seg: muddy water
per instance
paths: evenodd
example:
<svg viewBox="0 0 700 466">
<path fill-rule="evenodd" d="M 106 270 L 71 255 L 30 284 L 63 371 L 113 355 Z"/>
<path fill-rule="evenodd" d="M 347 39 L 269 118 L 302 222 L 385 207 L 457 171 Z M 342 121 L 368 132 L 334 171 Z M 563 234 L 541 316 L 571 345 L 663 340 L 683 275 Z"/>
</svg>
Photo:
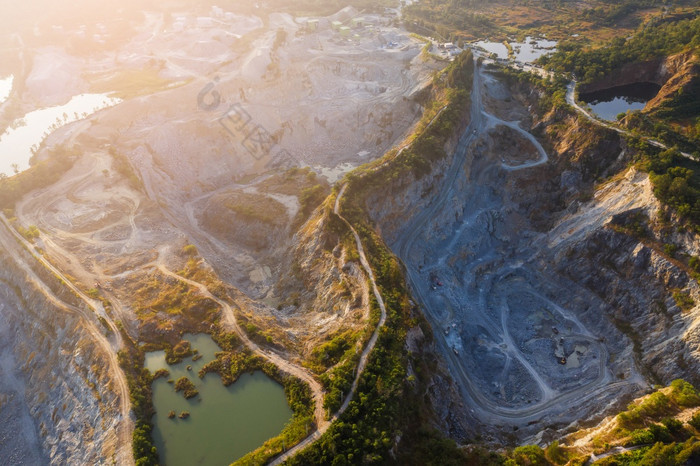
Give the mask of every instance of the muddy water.
<svg viewBox="0 0 700 466">
<path fill-rule="evenodd" d="M 545 39 L 536 39 L 529 36 L 522 42 L 510 42 L 516 61 L 524 63 L 531 63 L 543 56 L 552 53 L 555 49 L 557 42 Z M 500 59 L 509 59 L 508 50 L 505 44 L 501 42 L 480 41 L 472 44 L 483 49 L 490 53 L 494 53 Z"/>
<path fill-rule="evenodd" d="M 157 379 L 153 384 L 153 400 L 155 409 L 153 437 L 160 456 L 161 463 L 169 466 L 210 465 L 226 465 L 258 447 L 268 439 L 277 435 L 291 418 L 292 413 L 286 401 L 283 388 L 276 382 L 260 372 L 242 375 L 237 382 L 228 387 L 223 386 L 219 375 L 209 374 L 200 380 L 196 374 L 206 363 L 214 359 L 215 353 L 220 350 L 209 336 L 201 334 L 194 335 L 186 334 L 183 338 L 190 341 L 192 345 L 203 357 L 197 361 L 187 358 L 181 363 L 174 365 L 167 365 L 163 351 L 147 353 L 145 365 L 152 373 L 161 368 L 170 370 L 170 377 Z M 175 380 L 185 375 L 196 385 L 199 395 L 186 401 L 181 393 L 176 393 L 168 380 Z M 178 414 L 187 410 L 190 414 L 188 419 L 167 418 L 171 409 Z M 189 364 L 192 371 L 186 370 Z"/>
<path fill-rule="evenodd" d="M 508 50 L 504 43 L 498 42 L 480 41 L 473 44 L 474 45 L 482 48 L 491 54 L 491 53 L 496 54 L 497 58 L 502 59 L 508 59 Z"/>
<path fill-rule="evenodd" d="M 99 110 L 120 103 L 119 99 L 110 98 L 103 94 L 82 94 L 73 97 L 66 105 L 40 109 L 28 113 L 22 118 L 15 120 L 5 132 L 0 135 L 0 173 L 11 175 L 18 171 L 26 170 L 29 166 L 29 161 L 32 155 L 32 149 L 38 147 L 49 133 L 69 123 L 82 119 Z M 4 87 L 0 83 L 0 98 Z"/>
<path fill-rule="evenodd" d="M 516 61 L 530 64 L 542 56 L 555 52 L 556 41 L 544 39 L 535 39 L 528 36 L 523 43 L 515 42 L 511 43 L 512 48 L 513 46 Z"/>
<path fill-rule="evenodd" d="M 629 110 L 639 110 L 643 109 L 647 102 L 653 98 L 658 92 L 660 88 L 657 84 L 651 83 L 632 83 L 634 84 L 625 85 L 585 94 L 580 94 L 579 99 L 587 103 L 594 113 L 601 118 L 612 121 L 616 120 L 618 114 L 623 113 Z"/>
</svg>

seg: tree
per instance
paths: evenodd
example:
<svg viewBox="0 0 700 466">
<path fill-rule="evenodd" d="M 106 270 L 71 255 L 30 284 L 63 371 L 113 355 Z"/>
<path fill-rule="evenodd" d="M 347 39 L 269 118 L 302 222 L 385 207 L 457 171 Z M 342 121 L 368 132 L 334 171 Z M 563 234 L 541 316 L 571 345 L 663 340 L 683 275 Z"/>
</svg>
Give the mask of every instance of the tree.
<svg viewBox="0 0 700 466">
<path fill-rule="evenodd" d="M 566 464 L 568 460 L 568 453 L 566 449 L 560 446 L 558 441 L 555 441 L 545 448 L 545 455 L 547 459 L 551 462 L 555 464 Z"/>
<path fill-rule="evenodd" d="M 512 454 L 512 458 L 517 465 L 530 466 L 535 466 L 548 465 L 549 463 L 545 457 L 545 453 L 538 445 L 525 445 L 527 446 L 522 446 L 515 449 Z"/>
</svg>

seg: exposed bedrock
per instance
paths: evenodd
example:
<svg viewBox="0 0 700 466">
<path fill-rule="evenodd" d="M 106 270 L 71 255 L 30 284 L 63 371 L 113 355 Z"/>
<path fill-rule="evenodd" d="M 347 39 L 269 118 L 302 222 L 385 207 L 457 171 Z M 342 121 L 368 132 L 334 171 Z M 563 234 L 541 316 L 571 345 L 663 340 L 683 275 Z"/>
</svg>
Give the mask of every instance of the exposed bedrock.
<svg viewBox="0 0 700 466">
<path fill-rule="evenodd" d="M 504 133 L 498 125 L 474 123 L 474 140 L 464 152 L 449 150 L 450 157 L 434 165 L 431 173 L 420 179 L 398 179 L 369 198 L 368 207 L 380 231 L 405 265 L 412 291 L 433 329 L 436 348 L 458 390 L 446 387 L 443 376 L 436 377 L 432 396 L 441 428 L 459 439 L 481 437 L 515 442 L 545 440 L 568 428 L 599 417 L 649 388 L 650 383 L 684 377 L 692 380 L 700 365 L 695 309 L 681 313 L 672 296 L 679 289 L 696 298 L 698 286 L 675 263 L 631 236 L 612 230 L 610 221 L 636 211 L 654 218 L 658 209 L 647 175 L 625 167 L 628 158 L 626 144 L 616 133 L 598 128 L 560 111 L 521 119 L 520 127 L 507 122 L 515 130 Z M 487 99 L 512 99 L 526 109 L 540 96 L 523 85 L 508 86 L 484 77 L 481 92 L 494 115 L 485 115 L 485 121 L 498 120 L 498 107 Z M 498 138 L 509 137 L 517 148 L 520 144 L 530 131 L 549 156 L 544 164 L 530 156 L 513 157 Z M 595 190 L 595 179 L 622 171 L 621 175 Z M 445 399 L 446 392 L 460 395 Z"/>
<path fill-rule="evenodd" d="M 0 257 L 0 457 L 9 464 L 102 464 L 130 460 L 129 445 L 119 445 L 116 433 L 123 420 L 120 413 L 118 397 L 113 390 L 113 382 L 106 369 L 105 354 L 97 348 L 78 317 L 68 314 L 50 303 L 32 284 L 24 280 L 25 274 L 3 253 Z"/>
<path fill-rule="evenodd" d="M 644 62 L 638 62 L 626 64 L 604 77 L 589 84 L 581 85 L 578 92 L 582 94 L 630 84 L 646 82 L 658 84 L 661 88 L 655 97 L 646 104 L 645 111 L 650 111 L 662 105 L 668 100 L 673 98 L 676 94 L 681 93 L 691 96 L 697 91 L 697 77 L 700 73 L 700 65 L 692 51 L 681 53 Z"/>
</svg>

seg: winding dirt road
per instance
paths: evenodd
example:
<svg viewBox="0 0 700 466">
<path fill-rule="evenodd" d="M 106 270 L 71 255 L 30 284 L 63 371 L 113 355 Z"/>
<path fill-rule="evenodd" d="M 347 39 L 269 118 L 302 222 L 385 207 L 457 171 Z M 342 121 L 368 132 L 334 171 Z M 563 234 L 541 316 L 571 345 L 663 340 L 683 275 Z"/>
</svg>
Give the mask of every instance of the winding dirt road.
<svg viewBox="0 0 700 466">
<path fill-rule="evenodd" d="M 323 407 L 323 397 L 324 391 L 320 384 L 307 370 L 288 361 L 278 354 L 269 350 L 263 349 L 250 339 L 246 333 L 242 330 L 238 323 L 232 306 L 225 301 L 218 298 L 211 293 L 206 286 L 198 282 L 188 279 L 169 270 L 161 261 L 162 255 L 159 255 L 159 260 L 156 267 L 164 274 L 187 284 L 198 289 L 203 296 L 215 302 L 222 308 L 225 325 L 232 329 L 245 345 L 249 347 L 252 351 L 276 365 L 280 369 L 302 380 L 308 384 L 312 390 L 315 406 L 314 418 L 319 430 L 323 429 L 325 431 L 329 422 L 325 419 L 325 413 Z"/>
<path fill-rule="evenodd" d="M 0 213 L 0 242 L 6 251 L 20 268 L 25 271 L 28 281 L 34 284 L 39 291 L 53 304 L 64 311 L 80 316 L 85 327 L 98 347 L 102 348 L 108 359 L 109 370 L 119 398 L 119 408 L 122 420 L 120 429 L 116 429 L 119 443 L 119 464 L 133 465 L 134 461 L 130 447 L 132 434 L 134 426 L 131 417 L 131 408 L 130 395 L 126 378 L 119 364 L 117 356 L 117 349 L 121 347 L 121 336 L 116 326 L 106 314 L 102 305 L 99 301 L 91 299 L 71 283 L 64 274 L 36 252 L 34 245 L 30 243 L 11 226 L 4 214 Z M 66 303 L 55 295 L 48 285 L 40 279 L 26 262 L 18 248 L 24 247 L 33 258 L 57 277 L 78 297 L 86 303 L 91 312 Z M 110 342 L 99 328 L 95 322 L 95 315 L 103 317 L 109 324 L 113 331 L 114 341 Z"/>
<path fill-rule="evenodd" d="M 381 312 L 379 321 L 373 333 L 361 354 L 356 370 L 356 374 L 349 392 L 339 409 L 330 420 L 326 420 L 323 405 L 324 390 L 316 379 L 305 369 L 290 362 L 280 355 L 270 350 L 263 349 L 250 339 L 244 331 L 240 328 L 231 305 L 213 295 L 205 285 L 181 276 L 167 269 L 161 259 L 164 255 L 160 253 L 157 267 L 162 273 L 188 284 L 198 289 L 202 295 L 214 301 L 223 309 L 225 322 L 251 350 L 274 364 L 281 369 L 306 382 L 311 388 L 315 404 L 314 415 L 317 429 L 301 442 L 273 460 L 270 464 L 275 465 L 282 463 L 310 445 L 324 434 L 330 425 L 340 417 L 345 411 L 354 397 L 361 377 L 366 367 L 370 353 L 374 348 L 378 339 L 380 329 L 386 323 L 386 310 L 385 305 L 376 283 L 373 272 L 367 259 L 359 236 L 354 228 L 340 213 L 340 201 L 347 187 L 347 183 L 341 189 L 336 199 L 334 211 L 348 227 L 354 236 L 361 264 L 371 283 L 373 293 L 376 299 Z"/>
<path fill-rule="evenodd" d="M 499 403 L 484 394 L 490 390 L 483 385 L 450 339 L 456 330 L 459 343 L 461 328 L 454 330 L 449 325 L 444 332 L 436 332 L 436 341 L 472 412 L 493 424 L 495 420 L 525 425 L 594 397 L 604 391 L 614 390 L 618 383 L 613 383 L 605 365 L 608 355 L 606 348 L 590 336 L 590 332 L 566 311 L 542 298 L 542 303 L 561 318 L 574 323 L 575 329 L 566 337 L 585 342 L 595 350 L 598 358 L 591 366 L 597 368 L 594 376 L 569 389 L 555 390 L 532 354 L 524 354 L 522 344 L 512 338 L 509 330 L 514 324 L 509 323 L 510 310 L 505 298 L 512 292 L 500 282 L 516 271 L 524 271 L 522 259 L 515 257 L 509 266 L 495 249 L 508 245 L 510 239 L 496 239 L 492 230 L 496 228 L 503 202 L 494 189 L 494 181 L 500 180 L 498 170 L 511 172 L 541 165 L 548 161 L 548 156 L 539 142 L 516 122 L 505 121 L 485 112 L 482 106 L 480 69 L 477 65 L 475 69 L 472 97 L 472 120 L 460 139 L 451 165 L 446 172 L 438 193 L 430 204 L 415 216 L 399 235 L 392 247 L 404 264 L 414 297 L 424 310 L 434 328 L 443 328 L 455 318 L 465 328 L 481 327 L 495 352 L 503 353 L 505 373 L 511 369 L 513 363 L 518 364 L 532 381 L 532 389 L 540 392 L 539 399 L 515 406 Z M 478 139 L 498 124 L 508 126 L 533 143 L 539 154 L 538 160 L 517 165 L 495 164 L 480 160 L 471 167 L 472 176 L 467 187 L 470 206 L 464 209 L 464 216 L 455 226 L 455 233 L 476 258 L 473 262 L 460 266 L 442 267 L 441 280 L 447 285 L 438 292 L 434 286 L 431 293 L 427 276 L 436 264 L 445 266 L 446 258 L 441 252 L 453 255 L 459 239 L 452 237 L 442 238 L 442 232 L 429 232 L 431 240 L 415 249 L 416 243 L 460 189 L 456 182 L 469 158 L 467 151 Z M 431 259 L 420 268 L 413 255 L 421 251 Z M 534 273 L 527 279 L 535 283 L 543 281 L 547 278 Z M 533 289 L 520 290 L 536 299 L 542 297 Z M 493 273 L 491 267 L 501 267 L 502 273 Z M 473 235 L 485 235 L 482 243 Z M 494 296 L 502 298 L 491 305 Z M 464 303 L 465 296 L 469 296 L 469 302 Z M 465 288 L 474 289 L 467 294 Z"/>
<path fill-rule="evenodd" d="M 373 272 L 368 262 L 359 236 L 356 231 L 348 221 L 340 214 L 340 201 L 347 187 L 346 183 L 339 192 L 334 205 L 334 212 L 348 227 L 353 234 L 360 259 L 361 264 L 371 283 L 373 293 L 376 299 L 381 312 L 379 321 L 373 333 L 363 351 L 356 369 L 356 375 L 353 381 L 350 391 L 344 400 L 340 408 L 328 422 L 306 439 L 275 459 L 270 465 L 277 465 L 282 463 L 307 447 L 321 436 L 327 430 L 331 423 L 335 421 L 346 411 L 356 392 L 361 377 L 366 367 L 368 361 L 369 355 L 376 345 L 380 329 L 385 325 L 386 319 L 386 310 L 384 302 L 375 280 Z"/>
</svg>

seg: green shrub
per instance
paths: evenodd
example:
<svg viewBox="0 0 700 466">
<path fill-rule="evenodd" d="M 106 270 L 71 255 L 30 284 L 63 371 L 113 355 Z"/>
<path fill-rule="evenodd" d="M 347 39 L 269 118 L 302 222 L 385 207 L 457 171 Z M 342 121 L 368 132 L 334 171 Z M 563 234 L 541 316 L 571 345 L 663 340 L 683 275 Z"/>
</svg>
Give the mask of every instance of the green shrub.
<svg viewBox="0 0 700 466">
<path fill-rule="evenodd" d="M 662 420 L 662 424 L 666 427 L 671 434 L 675 436 L 681 434 L 683 430 L 683 424 L 680 420 L 673 418 L 667 418 Z"/>
<path fill-rule="evenodd" d="M 664 251 L 667 255 L 671 257 L 675 257 L 675 255 L 678 249 L 678 246 L 674 244 L 670 243 L 664 245 Z"/>
<path fill-rule="evenodd" d="M 136 424 L 132 438 L 132 447 L 137 466 L 153 466 L 158 465 L 158 456 L 156 447 L 152 445 L 151 436 L 152 427 L 147 423 L 138 421 Z"/>
<path fill-rule="evenodd" d="M 630 435 L 630 440 L 628 444 L 629 446 L 649 444 L 654 442 L 655 438 L 653 433 L 648 429 L 638 429 L 633 431 Z"/>
<path fill-rule="evenodd" d="M 175 364 L 181 362 L 185 358 L 191 356 L 193 353 L 190 342 L 186 340 L 182 340 L 173 347 L 171 348 L 166 348 L 166 362 L 169 364 Z"/>
<path fill-rule="evenodd" d="M 514 460 L 516 465 L 547 465 L 548 463 L 545 457 L 545 452 L 538 445 L 526 445 L 514 449 L 511 455 L 512 460 Z"/>
<path fill-rule="evenodd" d="M 657 391 L 646 398 L 639 406 L 640 413 L 645 417 L 656 418 L 660 417 L 660 416 L 669 412 L 671 408 L 670 404 L 671 400 L 662 391 Z"/>
<path fill-rule="evenodd" d="M 643 466 L 649 465 L 650 466 L 669 466 L 678 464 L 676 461 L 676 454 L 679 449 L 677 444 L 665 445 L 659 441 L 651 447 L 644 455 L 638 465 Z"/>
<path fill-rule="evenodd" d="M 700 272 L 700 259 L 696 256 L 691 256 L 689 260 L 689 266 L 695 273 Z"/>
<path fill-rule="evenodd" d="M 700 441 L 699 443 L 696 437 L 688 440 L 684 443 L 680 452 L 676 456 L 676 463 L 680 465 L 685 465 L 700 464 Z"/>
<path fill-rule="evenodd" d="M 198 391 L 193 383 L 190 379 L 185 376 L 183 376 L 176 381 L 175 386 L 175 391 L 178 392 L 182 391 L 185 398 L 188 399 L 192 398 L 198 395 Z"/>
<path fill-rule="evenodd" d="M 192 257 L 197 255 L 198 251 L 195 245 L 191 244 L 187 244 L 187 245 L 183 247 L 183 253 L 188 256 Z"/>
<path fill-rule="evenodd" d="M 670 433 L 668 428 L 664 425 L 660 424 L 651 424 L 648 430 L 653 436 L 655 441 L 667 443 L 672 441 L 672 437 Z"/>
<path fill-rule="evenodd" d="M 566 449 L 560 446 L 558 441 L 554 441 L 549 445 L 545 448 L 545 455 L 548 460 L 553 464 L 562 465 L 567 463 L 569 459 L 569 455 Z"/>
<path fill-rule="evenodd" d="M 154 380 L 161 378 L 165 378 L 169 377 L 170 374 L 168 369 L 167 369 L 161 368 L 163 369 L 159 369 L 154 373 L 153 377 L 153 381 Z"/>
<path fill-rule="evenodd" d="M 18 227 L 18 232 L 26 239 L 30 241 L 40 236 L 40 232 L 37 227 L 36 225 L 30 225 L 28 228 Z"/>
<path fill-rule="evenodd" d="M 700 406 L 700 397 L 693 385 L 681 379 L 676 379 L 671 384 L 672 389 L 670 395 L 671 399 L 680 406 L 685 407 L 693 407 Z"/>
<path fill-rule="evenodd" d="M 680 290 L 675 290 L 672 295 L 674 300 L 678 306 L 680 308 L 684 311 L 688 311 L 694 307 L 695 303 L 691 296 L 687 293 Z"/>
</svg>

